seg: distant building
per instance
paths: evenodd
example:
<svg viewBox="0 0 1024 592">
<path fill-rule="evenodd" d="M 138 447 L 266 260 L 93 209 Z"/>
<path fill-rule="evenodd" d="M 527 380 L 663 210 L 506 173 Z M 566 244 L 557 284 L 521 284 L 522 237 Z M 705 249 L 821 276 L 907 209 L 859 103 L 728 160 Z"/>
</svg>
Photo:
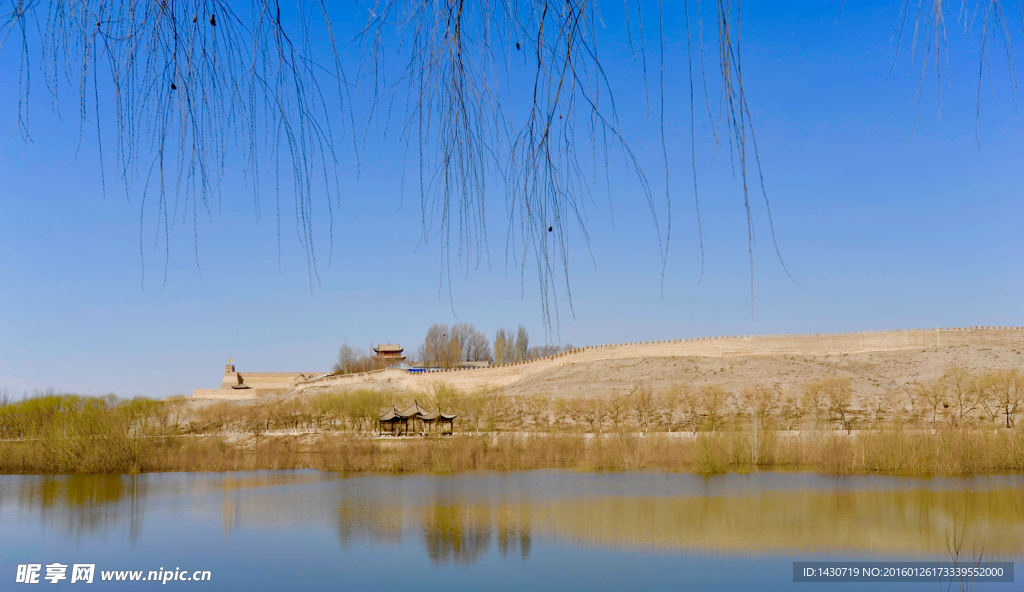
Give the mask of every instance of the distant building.
<svg viewBox="0 0 1024 592">
<path fill-rule="evenodd" d="M 406 358 L 403 354 L 404 350 L 400 344 L 379 344 L 374 350 L 375 354 L 372 358 L 377 362 L 378 366 L 389 365 L 400 362 L 404 362 Z"/>
<path fill-rule="evenodd" d="M 230 399 L 245 399 L 256 398 L 270 394 L 279 394 L 287 392 L 300 382 L 318 376 L 323 376 L 324 372 L 236 372 L 233 360 L 229 358 L 229 363 L 225 367 L 220 387 L 216 389 L 194 389 L 193 398 Z"/>
</svg>

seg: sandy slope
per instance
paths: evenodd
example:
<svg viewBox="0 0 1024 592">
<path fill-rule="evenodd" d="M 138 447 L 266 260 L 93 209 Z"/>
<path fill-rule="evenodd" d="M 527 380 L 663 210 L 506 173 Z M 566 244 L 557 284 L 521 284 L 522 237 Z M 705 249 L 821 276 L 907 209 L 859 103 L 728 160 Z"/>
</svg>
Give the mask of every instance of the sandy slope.
<svg viewBox="0 0 1024 592">
<path fill-rule="evenodd" d="M 302 384 L 300 392 L 365 388 L 406 392 L 427 390 L 438 381 L 467 391 L 487 386 L 502 387 L 508 394 L 548 394 L 554 396 L 581 397 L 633 390 L 641 381 L 657 389 L 684 381 L 699 385 L 717 382 L 733 393 L 758 383 L 788 387 L 798 391 L 802 384 L 833 376 L 850 377 L 859 396 L 907 386 L 916 381 L 935 378 L 953 364 L 976 370 L 999 368 L 1024 369 L 1024 331 L 1019 328 L 971 328 L 790 336 L 713 338 L 596 346 L 528 363 L 475 370 L 445 372 L 419 375 L 393 370 L 351 376 L 322 378 Z"/>
</svg>

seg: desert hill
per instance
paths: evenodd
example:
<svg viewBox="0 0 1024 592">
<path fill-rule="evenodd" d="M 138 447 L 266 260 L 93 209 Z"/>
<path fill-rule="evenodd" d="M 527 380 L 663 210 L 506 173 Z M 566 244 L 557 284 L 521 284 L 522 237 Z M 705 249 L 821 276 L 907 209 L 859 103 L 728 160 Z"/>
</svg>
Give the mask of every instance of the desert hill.
<svg viewBox="0 0 1024 592">
<path fill-rule="evenodd" d="M 322 377 L 301 383 L 296 392 L 306 393 L 363 388 L 411 393 L 425 391 L 438 381 L 466 391 L 487 387 L 500 387 L 508 394 L 521 395 L 544 394 L 560 397 L 584 397 L 630 391 L 642 382 L 658 390 L 677 382 L 689 382 L 695 385 L 719 384 L 734 393 L 754 384 L 776 385 L 798 391 L 803 384 L 831 377 L 849 377 L 858 399 L 882 391 L 905 388 L 915 382 L 936 379 L 950 366 L 959 365 L 971 370 L 1024 369 L 1024 327 L 973 327 L 776 336 L 746 336 L 688 339 L 586 347 L 534 361 L 482 369 L 415 374 L 399 370 L 385 370 L 352 375 Z"/>
</svg>

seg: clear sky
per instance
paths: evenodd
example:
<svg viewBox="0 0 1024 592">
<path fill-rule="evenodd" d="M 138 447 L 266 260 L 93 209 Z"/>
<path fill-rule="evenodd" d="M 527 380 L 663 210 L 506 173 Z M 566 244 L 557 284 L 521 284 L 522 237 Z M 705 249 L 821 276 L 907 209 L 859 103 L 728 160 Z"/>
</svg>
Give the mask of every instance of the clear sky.
<svg viewBox="0 0 1024 592">
<path fill-rule="evenodd" d="M 976 42 L 951 41 L 952 52 L 939 110 L 932 77 L 928 79 L 917 120 L 916 75 L 904 59 L 889 73 L 895 50 L 892 34 L 900 2 L 847 2 L 838 21 L 839 2 L 744 2 L 743 38 L 744 80 L 753 115 L 781 253 L 799 286 L 787 278 L 774 253 L 762 206 L 757 208 L 753 313 L 741 184 L 731 173 L 726 145 L 715 151 L 706 125 L 699 129 L 697 157 L 706 263 L 701 281 L 689 151 L 689 92 L 680 14 L 666 14 L 666 90 L 667 144 L 673 196 L 673 238 L 662 290 L 661 263 L 650 212 L 631 181 L 620 172 L 611 178 L 611 199 L 599 184 L 588 212 L 589 250 L 574 230 L 571 273 L 572 313 L 562 292 L 555 341 L 578 345 L 719 335 L 837 331 L 967 325 L 1022 325 L 1024 182 L 1024 127 L 998 55 L 993 80 L 982 83 L 982 113 L 975 128 L 977 82 Z M 534 270 L 505 265 L 504 198 L 497 177 L 489 201 L 489 261 L 468 272 L 453 271 L 450 296 L 436 238 L 421 243 L 421 211 L 415 185 L 401 183 L 402 144 L 394 138 L 368 140 L 358 179 L 347 160 L 341 162 L 342 211 L 335 214 L 331 266 L 321 259 L 320 283 L 310 288 L 304 252 L 294 233 L 294 210 L 282 208 L 280 269 L 272 196 L 261 196 L 264 215 L 256 222 L 250 189 L 231 162 L 218 209 L 198 223 L 198 260 L 190 223 L 172 229 L 166 285 L 161 288 L 164 248 L 144 232 L 145 282 L 140 257 L 140 202 L 137 195 L 102 191 L 95 140 L 79 139 L 73 92 L 66 92 L 63 120 L 53 113 L 39 77 L 35 90 L 29 144 L 16 132 L 17 56 L 7 48 L 0 56 L 0 303 L 0 384 L 13 394 L 50 387 L 85 393 L 162 396 L 216 386 L 229 355 L 242 371 L 327 371 L 343 341 L 362 348 L 377 342 L 398 342 L 414 350 L 432 323 L 471 322 L 491 337 L 498 327 L 525 324 L 536 344 L 546 339 Z M 657 195 L 664 195 L 664 176 L 656 117 L 647 118 L 644 92 L 615 20 L 618 4 L 604 8 L 607 68 L 615 80 L 627 138 L 638 151 Z M 330 246 L 323 238 L 316 248 L 325 256 Z"/>
</svg>

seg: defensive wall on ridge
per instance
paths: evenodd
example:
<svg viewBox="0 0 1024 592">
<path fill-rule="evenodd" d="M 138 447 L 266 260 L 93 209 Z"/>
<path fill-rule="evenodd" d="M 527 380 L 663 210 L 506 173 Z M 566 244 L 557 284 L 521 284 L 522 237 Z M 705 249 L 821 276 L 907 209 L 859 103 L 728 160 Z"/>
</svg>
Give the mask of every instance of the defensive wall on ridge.
<svg viewBox="0 0 1024 592">
<path fill-rule="evenodd" d="M 286 392 L 294 388 L 298 383 L 316 376 L 321 376 L 325 373 L 309 372 L 236 372 L 233 364 L 227 364 L 219 389 L 194 389 L 192 398 L 231 399 L 239 400 L 255 398 L 269 394 L 277 394 Z M 239 377 L 246 388 L 233 388 L 239 385 Z"/>
<path fill-rule="evenodd" d="M 461 388 L 471 388 L 488 384 L 498 386 L 509 384 L 531 374 L 569 363 L 652 357 L 726 357 L 791 355 L 812 357 L 903 350 L 931 347 L 958 347 L 963 346 L 1024 348 L 1024 327 L 992 326 L 975 326 L 826 333 L 750 335 L 707 337 L 670 340 L 633 342 L 582 347 L 529 361 L 477 369 L 453 369 L 411 374 L 403 370 L 386 369 L 346 375 L 324 375 L 299 381 L 294 388 L 299 392 L 314 388 L 354 386 L 394 378 L 409 386 L 423 385 L 440 380 Z"/>
</svg>

